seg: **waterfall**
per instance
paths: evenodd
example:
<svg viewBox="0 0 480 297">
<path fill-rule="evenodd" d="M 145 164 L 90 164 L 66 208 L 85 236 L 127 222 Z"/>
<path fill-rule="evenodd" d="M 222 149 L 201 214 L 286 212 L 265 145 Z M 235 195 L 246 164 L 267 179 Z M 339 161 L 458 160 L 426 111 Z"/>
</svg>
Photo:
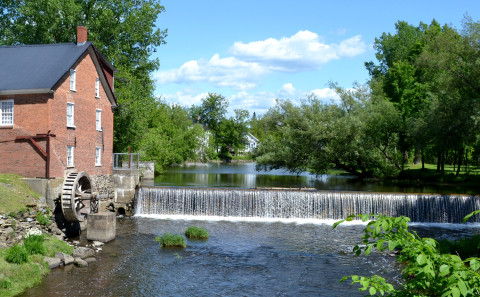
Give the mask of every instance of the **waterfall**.
<svg viewBox="0 0 480 297">
<path fill-rule="evenodd" d="M 278 218 L 313 219 L 342 219 L 352 214 L 372 213 L 393 216 L 407 216 L 414 222 L 460 223 L 464 216 L 475 210 L 480 209 L 480 197 L 463 195 L 412 194 L 408 193 L 335 192 L 302 190 L 231 189 L 227 188 L 187 188 L 165 187 L 142 187 L 138 192 L 136 206 L 136 214 L 141 215 L 157 214 L 162 215 L 181 215 L 204 216 Z M 474 216 L 471 221 L 480 222 L 480 216 Z"/>
</svg>

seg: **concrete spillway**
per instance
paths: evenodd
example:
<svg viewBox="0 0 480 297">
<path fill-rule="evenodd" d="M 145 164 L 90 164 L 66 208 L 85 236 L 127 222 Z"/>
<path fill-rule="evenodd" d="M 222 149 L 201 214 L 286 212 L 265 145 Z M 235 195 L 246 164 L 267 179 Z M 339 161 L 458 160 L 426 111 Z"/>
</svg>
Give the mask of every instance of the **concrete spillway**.
<svg viewBox="0 0 480 297">
<path fill-rule="evenodd" d="M 475 210 L 480 209 L 480 197 L 463 195 L 412 194 L 408 193 L 335 192 L 317 191 L 246 189 L 212 188 L 179 188 L 157 187 L 143 187 L 138 192 L 136 207 L 136 214 L 182 215 L 203 216 L 238 217 L 283 218 L 314 219 L 342 219 L 352 214 L 372 213 L 393 216 L 408 216 L 414 222 L 460 223 L 464 216 Z M 469 221 L 480 222 L 480 217 L 476 216 Z"/>
</svg>

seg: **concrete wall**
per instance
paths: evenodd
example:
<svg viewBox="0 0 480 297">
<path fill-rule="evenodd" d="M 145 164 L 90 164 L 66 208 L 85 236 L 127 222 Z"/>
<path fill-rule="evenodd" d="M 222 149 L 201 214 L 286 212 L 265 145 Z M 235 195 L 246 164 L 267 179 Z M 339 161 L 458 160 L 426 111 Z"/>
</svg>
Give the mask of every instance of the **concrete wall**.
<svg viewBox="0 0 480 297">
<path fill-rule="evenodd" d="M 154 162 L 150 162 L 144 161 L 143 162 L 139 162 L 139 166 L 142 178 L 143 179 L 154 179 L 155 167 Z"/>
</svg>

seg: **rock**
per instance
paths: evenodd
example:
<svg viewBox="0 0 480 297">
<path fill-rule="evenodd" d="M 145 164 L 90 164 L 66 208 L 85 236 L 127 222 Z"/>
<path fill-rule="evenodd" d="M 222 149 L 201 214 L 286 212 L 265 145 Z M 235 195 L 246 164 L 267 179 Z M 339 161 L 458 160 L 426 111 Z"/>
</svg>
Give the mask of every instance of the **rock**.
<svg viewBox="0 0 480 297">
<path fill-rule="evenodd" d="M 14 232 L 14 229 L 11 227 L 7 227 L 4 233 L 9 234 Z"/>
<path fill-rule="evenodd" d="M 87 257 L 92 257 L 95 255 L 95 251 L 93 249 L 85 247 L 78 247 L 74 249 L 73 253 L 73 257 L 77 258 L 78 257 L 82 259 L 89 258 Z"/>
<path fill-rule="evenodd" d="M 0 219 L 0 225 L 1 225 L 5 224 L 5 220 L 3 219 L 4 218 Z"/>
<path fill-rule="evenodd" d="M 88 262 L 78 257 L 74 259 L 74 264 L 79 267 L 86 267 L 88 266 Z"/>
<path fill-rule="evenodd" d="M 61 259 L 64 264 L 64 265 L 68 265 L 73 263 L 75 258 L 67 254 L 59 252 L 58 251 L 55 255 L 55 258 L 57 258 Z"/>
<path fill-rule="evenodd" d="M 93 257 L 88 257 L 90 258 L 83 259 L 88 263 L 96 262 L 97 260 L 97 259 Z"/>
<path fill-rule="evenodd" d="M 103 242 L 97 241 L 93 241 L 92 246 L 95 247 L 103 246 L 105 244 Z"/>
<path fill-rule="evenodd" d="M 44 257 L 45 260 L 48 264 L 50 269 L 58 267 L 62 265 L 62 260 L 58 258 Z"/>
</svg>

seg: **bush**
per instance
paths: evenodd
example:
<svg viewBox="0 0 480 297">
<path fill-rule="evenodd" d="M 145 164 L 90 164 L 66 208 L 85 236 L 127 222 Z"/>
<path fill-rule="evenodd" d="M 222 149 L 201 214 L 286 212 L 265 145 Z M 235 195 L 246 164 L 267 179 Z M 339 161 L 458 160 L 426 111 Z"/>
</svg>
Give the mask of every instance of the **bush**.
<svg viewBox="0 0 480 297">
<path fill-rule="evenodd" d="M 200 228 L 196 226 L 189 226 L 185 232 L 185 236 L 190 239 L 207 239 L 209 238 L 209 234 L 207 230 L 203 228 Z"/>
<path fill-rule="evenodd" d="M 30 255 L 38 254 L 41 255 L 45 255 L 46 253 L 46 249 L 44 245 L 44 239 L 43 235 L 30 235 L 24 239 L 24 246 Z"/>
<path fill-rule="evenodd" d="M 28 262 L 28 253 L 24 246 L 22 245 L 15 244 L 15 245 L 7 249 L 5 257 L 5 260 L 10 263 L 17 264 L 22 264 Z"/>
<path fill-rule="evenodd" d="M 395 218 L 382 215 L 365 215 L 350 215 L 346 220 L 350 221 L 356 218 L 361 218 L 365 222 L 373 218 L 364 230 L 362 245 L 356 245 L 353 250 L 358 255 L 363 254 L 368 255 L 374 250 L 382 251 L 395 249 L 399 251 L 397 259 L 404 263 L 403 275 L 404 281 L 401 287 L 396 289 L 392 284 L 387 283 L 385 279 L 377 275 L 370 277 L 354 275 L 343 277 L 341 281 L 351 279 L 352 283 L 356 283 L 362 286 L 359 290 L 368 292 L 372 295 L 405 296 L 480 296 L 480 258 L 470 258 L 463 260 L 458 256 L 453 254 L 442 254 L 438 252 L 438 243 L 432 238 L 421 238 L 414 232 L 408 232 L 408 226 L 409 218 L 403 216 Z M 334 223 L 334 228 L 345 220 Z M 471 215 L 467 215 L 464 220 L 468 219 Z"/>
<path fill-rule="evenodd" d="M 13 285 L 10 279 L 6 277 L 5 277 L 1 279 L 0 280 L 0 289 L 10 289 L 14 286 Z"/>
<path fill-rule="evenodd" d="M 36 219 L 40 225 L 46 226 L 50 224 L 50 219 L 46 216 L 41 213 L 37 213 L 36 215 Z"/>
<path fill-rule="evenodd" d="M 186 245 L 184 237 L 180 235 L 176 234 L 165 233 L 161 238 L 160 236 L 160 245 L 163 247 L 186 247 Z"/>
</svg>

